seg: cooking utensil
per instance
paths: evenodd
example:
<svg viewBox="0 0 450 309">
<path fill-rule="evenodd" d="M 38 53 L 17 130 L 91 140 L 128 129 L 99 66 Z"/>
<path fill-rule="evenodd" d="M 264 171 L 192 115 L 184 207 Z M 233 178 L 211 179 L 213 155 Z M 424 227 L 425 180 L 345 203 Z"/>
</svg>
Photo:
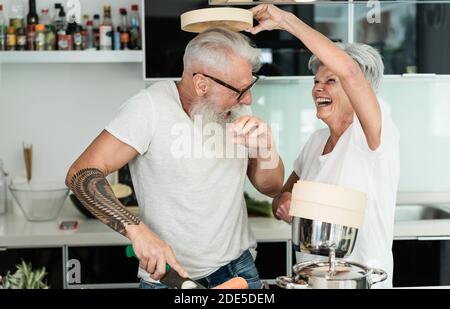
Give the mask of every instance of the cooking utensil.
<svg viewBox="0 0 450 309">
<path fill-rule="evenodd" d="M 32 175 L 32 156 L 33 146 L 31 145 L 25 145 L 24 141 L 23 144 L 23 148 L 24 158 L 26 170 L 26 174 L 28 183 L 31 181 Z"/>
<path fill-rule="evenodd" d="M 330 255 L 330 249 L 332 248 L 336 257 L 340 258 L 350 255 L 355 245 L 358 230 L 361 226 L 364 220 L 365 211 L 367 203 L 367 194 L 351 189 L 339 186 L 300 180 L 293 187 L 290 213 L 293 217 L 292 230 L 292 237 L 294 249 L 301 252 L 326 256 Z"/>
<path fill-rule="evenodd" d="M 329 256 L 328 262 L 320 261 L 310 261 L 298 264 L 293 267 L 295 275 L 291 277 L 281 276 L 276 279 L 277 285 L 285 289 L 316 288 L 322 289 L 326 288 L 365 289 L 369 288 L 374 284 L 387 279 L 387 274 L 382 270 L 367 267 L 361 264 L 336 259 L 336 257 L 344 257 L 350 255 L 355 245 L 358 230 L 362 225 L 368 198 L 365 193 L 342 187 L 305 181 L 298 181 L 293 187 L 290 213 L 293 217 L 292 230 L 292 238 L 294 249 L 301 252 L 325 256 Z"/>
<path fill-rule="evenodd" d="M 57 218 L 63 206 L 69 192 L 69 190 L 66 186 L 56 183 L 44 182 L 42 183 L 33 183 L 11 184 L 9 188 L 14 198 L 23 212 L 26 218 L 30 221 L 49 221 Z"/>
<path fill-rule="evenodd" d="M 301 252 L 306 253 L 324 256 L 329 256 L 331 246 L 334 250 L 337 258 L 342 258 L 351 254 L 355 245 L 358 232 L 358 229 L 351 227 L 314 220 L 296 217 L 293 217 L 292 226 L 292 241 L 294 250 Z"/>
<path fill-rule="evenodd" d="M 290 277 L 281 276 L 276 279 L 277 285 L 285 289 L 300 289 L 304 288 L 323 289 L 368 289 L 375 284 L 384 281 L 387 277 L 386 272 L 380 269 L 370 268 L 358 263 L 351 262 L 340 260 L 335 260 L 334 270 L 331 270 L 331 266 L 329 261 L 318 262 L 312 261 L 297 264 L 292 268 L 296 276 Z"/>
<path fill-rule="evenodd" d="M 253 26 L 253 15 L 251 11 L 239 8 L 219 7 L 221 8 L 208 8 L 189 11 L 181 15 L 181 29 L 188 32 L 201 33 L 209 28 L 218 27 L 223 27 L 238 32 L 249 28 Z"/>
<path fill-rule="evenodd" d="M 166 264 L 166 272 L 164 276 L 160 280 L 160 282 L 173 289 L 207 289 L 203 285 L 191 279 L 181 277 L 176 271 L 171 268 L 169 264 Z M 133 257 L 137 258 L 132 246 L 129 244 L 126 248 L 126 253 L 127 257 Z"/>
<path fill-rule="evenodd" d="M 300 180 L 293 186 L 291 205 L 289 215 L 303 218 L 351 227 L 360 229 L 364 221 L 367 204 L 367 194 L 359 191 L 339 186 L 315 182 L 305 181 Z"/>
</svg>

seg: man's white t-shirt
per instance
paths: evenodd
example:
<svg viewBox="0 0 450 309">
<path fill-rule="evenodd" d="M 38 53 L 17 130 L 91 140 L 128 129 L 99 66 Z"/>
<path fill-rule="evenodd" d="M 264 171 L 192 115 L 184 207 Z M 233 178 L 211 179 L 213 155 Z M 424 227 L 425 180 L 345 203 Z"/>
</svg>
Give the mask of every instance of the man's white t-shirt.
<svg viewBox="0 0 450 309">
<path fill-rule="evenodd" d="M 121 141 L 136 149 L 141 154 L 130 162 L 130 170 L 140 210 L 140 216 L 146 225 L 172 248 L 179 262 L 187 271 L 191 278 L 196 279 L 206 276 L 239 257 L 245 250 L 256 247 L 256 241 L 249 228 L 246 208 L 243 194 L 248 162 L 248 158 L 181 157 L 175 152 L 180 141 L 180 134 L 195 130 L 193 121 L 183 110 L 176 85 L 173 81 L 162 81 L 154 84 L 129 100 L 122 106 L 117 116 L 107 125 L 106 130 Z M 152 281 L 148 273 L 140 269 L 138 276 L 147 281 Z"/>
<path fill-rule="evenodd" d="M 332 152 L 326 155 L 322 155 L 326 143 L 330 135 L 328 128 L 315 131 L 304 147 L 301 153 L 294 163 L 294 171 L 300 179 L 342 186 L 368 193 L 368 203 L 363 226 L 358 232 L 355 248 L 347 260 L 361 263 L 367 266 L 381 269 L 387 272 L 388 280 L 373 286 L 387 288 L 392 287 L 393 262 L 392 249 L 396 196 L 399 177 L 399 133 L 385 108 L 381 105 L 382 122 L 381 145 L 374 151 L 369 149 L 363 130 L 355 114 L 354 120 L 339 139 Z M 299 262 L 303 261 L 322 258 L 308 254 L 298 253 Z"/>
</svg>

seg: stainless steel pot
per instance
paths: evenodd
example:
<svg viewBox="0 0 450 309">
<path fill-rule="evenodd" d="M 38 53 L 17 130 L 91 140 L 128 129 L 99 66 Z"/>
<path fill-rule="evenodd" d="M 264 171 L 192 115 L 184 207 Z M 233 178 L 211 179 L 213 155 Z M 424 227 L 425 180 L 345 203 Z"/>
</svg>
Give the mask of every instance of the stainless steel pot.
<svg viewBox="0 0 450 309">
<path fill-rule="evenodd" d="M 346 226 L 308 219 L 298 217 L 294 217 L 292 224 L 292 239 L 294 250 L 306 253 L 325 256 L 329 256 L 330 252 L 330 248 L 334 248 L 336 258 L 342 258 L 350 255 L 354 247 L 357 235 L 358 229 Z"/>
<path fill-rule="evenodd" d="M 371 268 L 365 266 L 357 263 L 340 260 L 336 260 L 332 267 L 329 262 L 318 262 L 314 261 L 297 264 L 293 267 L 295 277 L 289 277 L 281 276 L 276 279 L 277 286 L 287 289 L 299 289 L 303 288 L 324 289 L 369 289 L 372 285 L 383 281 L 387 278 L 387 274 L 383 270 Z"/>
</svg>

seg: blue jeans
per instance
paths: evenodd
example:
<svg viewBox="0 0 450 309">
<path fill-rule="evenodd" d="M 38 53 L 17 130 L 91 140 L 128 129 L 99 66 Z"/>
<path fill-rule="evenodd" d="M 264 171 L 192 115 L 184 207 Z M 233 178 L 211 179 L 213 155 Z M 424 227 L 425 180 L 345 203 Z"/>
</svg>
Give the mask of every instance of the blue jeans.
<svg viewBox="0 0 450 309">
<path fill-rule="evenodd" d="M 212 288 L 229 280 L 235 277 L 241 277 L 246 280 L 250 289 L 262 289 L 262 284 L 258 272 L 254 263 L 253 258 L 249 250 L 246 250 L 239 258 L 220 268 L 212 274 L 197 280 L 196 281 L 207 288 Z M 139 287 L 141 289 L 164 289 L 168 288 L 164 284 L 148 282 L 141 280 Z"/>
</svg>

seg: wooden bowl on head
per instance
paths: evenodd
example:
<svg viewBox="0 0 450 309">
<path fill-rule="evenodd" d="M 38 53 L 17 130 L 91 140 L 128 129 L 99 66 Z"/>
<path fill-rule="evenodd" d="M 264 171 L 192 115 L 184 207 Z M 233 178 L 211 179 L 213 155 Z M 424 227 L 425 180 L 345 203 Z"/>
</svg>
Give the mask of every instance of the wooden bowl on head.
<svg viewBox="0 0 450 309">
<path fill-rule="evenodd" d="M 219 27 L 223 27 L 238 32 L 245 30 L 253 26 L 253 15 L 249 10 L 238 8 L 219 7 L 221 8 L 212 8 L 200 9 L 186 12 L 181 15 L 181 29 L 188 32 L 200 33 L 210 28 Z"/>
</svg>

